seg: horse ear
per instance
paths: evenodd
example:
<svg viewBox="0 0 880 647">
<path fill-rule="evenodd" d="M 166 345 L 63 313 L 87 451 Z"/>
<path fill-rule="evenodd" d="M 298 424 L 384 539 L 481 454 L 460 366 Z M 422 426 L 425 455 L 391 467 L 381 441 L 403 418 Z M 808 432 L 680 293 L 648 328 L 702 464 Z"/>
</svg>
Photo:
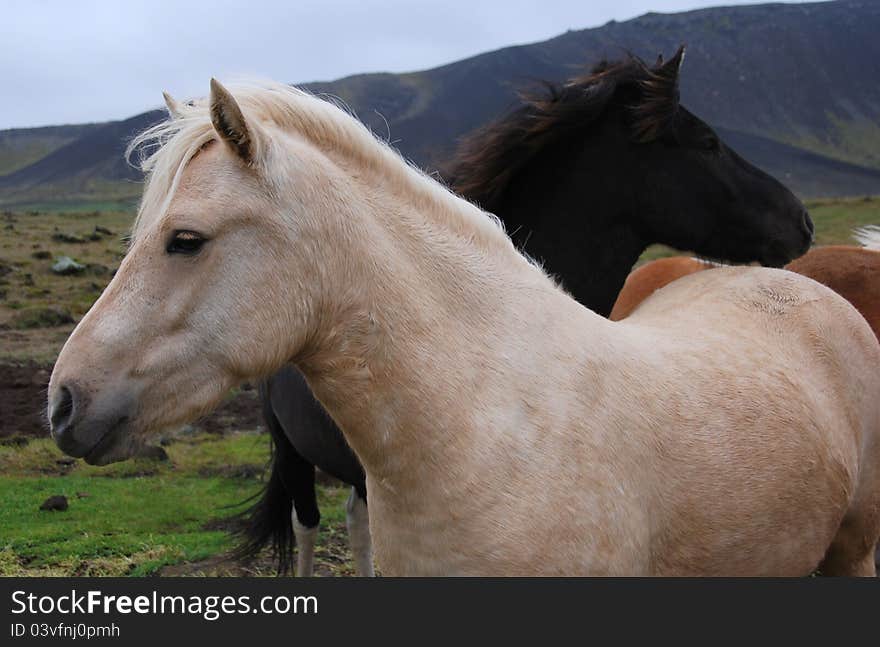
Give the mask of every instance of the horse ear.
<svg viewBox="0 0 880 647">
<path fill-rule="evenodd" d="M 669 78 L 678 79 L 680 69 L 684 59 L 685 53 L 685 45 L 680 45 L 673 57 L 664 63 L 662 53 L 658 58 L 657 64 L 655 68 L 656 73 L 661 74 Z"/>
<path fill-rule="evenodd" d="M 248 164 L 253 164 L 258 158 L 258 143 L 253 128 L 249 127 L 239 106 L 229 91 L 216 80 L 212 78 L 210 84 L 211 88 L 210 97 L 210 109 L 213 127 L 219 136 L 241 160 Z"/>
<path fill-rule="evenodd" d="M 180 105 L 168 92 L 163 91 L 163 97 L 169 114 L 172 119 L 180 119 L 183 115 Z"/>
<path fill-rule="evenodd" d="M 634 141 L 646 143 L 654 140 L 669 127 L 678 107 L 679 99 L 679 72 L 684 56 L 684 46 L 680 46 L 672 58 L 664 62 L 661 57 L 655 67 L 645 71 L 645 78 L 640 81 L 641 96 L 637 105 L 632 108 Z"/>
</svg>

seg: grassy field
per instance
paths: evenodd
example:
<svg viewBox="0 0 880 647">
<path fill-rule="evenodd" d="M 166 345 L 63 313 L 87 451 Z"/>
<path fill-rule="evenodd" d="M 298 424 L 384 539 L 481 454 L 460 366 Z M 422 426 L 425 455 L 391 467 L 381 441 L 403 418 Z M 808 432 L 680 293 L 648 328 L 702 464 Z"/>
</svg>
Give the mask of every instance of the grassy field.
<svg viewBox="0 0 880 647">
<path fill-rule="evenodd" d="M 241 502 L 259 490 L 269 442 L 255 421 L 243 422 L 240 416 L 222 413 L 215 416 L 212 434 L 199 424 L 166 437 L 168 461 L 141 459 L 98 469 L 63 457 L 38 424 L 28 432 L 14 427 L 23 423 L 3 408 L 0 417 L 0 468 L 0 575 L 271 574 L 271 564 L 266 558 L 247 565 L 224 562 L 221 558 L 231 545 L 228 517 L 242 509 Z M 28 393 L 25 408 L 42 410 L 47 371 L 76 321 L 84 314 L 109 281 L 124 252 L 123 238 L 131 219 L 131 212 L 55 212 L 0 214 L 0 371 L 16 367 L 16 384 L 0 384 L 0 393 Z M 344 504 L 348 489 L 331 484 L 320 486 L 322 530 L 317 557 L 317 572 L 327 575 L 352 574 L 344 528 Z M 850 243 L 853 227 L 880 223 L 880 198 L 810 202 L 819 244 Z M 63 254 L 86 266 L 81 274 L 62 276 L 51 273 L 51 265 Z M 65 511 L 40 511 L 40 504 L 51 495 L 66 495 L 70 507 Z M 657 245 L 644 253 L 642 260 L 680 253 Z M 239 409 L 257 410 L 251 394 L 250 400 L 238 394 Z M 68 316 L 71 322 L 58 324 L 57 316 Z M 32 366 L 35 377 L 28 382 Z"/>
<path fill-rule="evenodd" d="M 109 281 L 124 254 L 122 238 L 129 226 L 132 214 L 123 212 L 50 213 L 35 212 L 22 213 L 5 212 L 0 218 L 0 361 L 34 360 L 48 363 L 54 360 L 70 326 L 43 326 L 43 318 L 51 318 L 52 310 L 76 320 L 85 313 Z M 51 266 L 62 256 L 67 256 L 86 266 L 84 271 L 76 275 L 62 276 L 51 273 Z"/>
<path fill-rule="evenodd" d="M 169 460 L 139 459 L 100 468 L 65 459 L 49 439 L 33 440 L 24 447 L 0 447 L 0 575 L 148 575 L 165 566 L 184 562 L 197 564 L 230 548 L 228 517 L 244 508 L 240 503 L 256 492 L 267 454 L 267 437 L 259 433 L 233 433 L 222 437 L 197 435 L 181 437 L 166 447 Z M 334 547 L 328 536 L 341 536 L 344 523 L 344 502 L 349 490 L 341 487 L 320 486 L 320 499 L 325 517 L 319 562 Z M 70 505 L 66 511 L 40 511 L 40 504 L 53 495 L 66 495 Z M 320 565 L 332 572 L 348 572 L 338 555 Z M 259 561 L 245 569 L 250 574 L 271 574 L 269 563 Z M 223 572 L 228 565 L 212 563 L 204 572 Z"/>
</svg>

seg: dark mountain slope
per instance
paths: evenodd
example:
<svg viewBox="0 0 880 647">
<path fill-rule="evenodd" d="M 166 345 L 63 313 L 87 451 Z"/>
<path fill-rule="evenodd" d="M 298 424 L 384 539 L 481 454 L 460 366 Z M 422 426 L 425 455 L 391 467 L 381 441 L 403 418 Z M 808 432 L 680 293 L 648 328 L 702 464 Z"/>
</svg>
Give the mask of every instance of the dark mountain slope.
<svg viewBox="0 0 880 647">
<path fill-rule="evenodd" d="M 400 149 L 422 163 L 444 159 L 450 149 L 450 139 L 479 125 L 515 102 L 515 90 L 533 85 L 536 79 L 560 80 L 579 73 L 598 60 L 620 58 L 627 50 L 652 61 L 658 53 L 670 54 L 681 42 L 689 45 L 682 82 L 682 99 L 692 110 L 716 126 L 773 139 L 862 166 L 880 166 L 880 3 L 854 0 L 808 4 L 778 4 L 705 9 L 677 14 L 650 14 L 622 23 L 611 22 L 599 28 L 567 33 L 543 43 L 503 49 L 432 70 L 395 77 L 388 75 L 358 76 L 308 87 L 342 96 L 378 132 L 385 132 L 385 125 L 372 111 L 377 108 L 390 121 L 392 139 L 400 141 Z M 384 105 L 394 109 L 385 114 Z"/>
<path fill-rule="evenodd" d="M 743 133 L 718 127 L 716 132 L 737 151 L 746 151 L 750 161 L 773 175 L 788 186 L 795 187 L 799 194 L 809 197 L 871 195 L 880 193 L 880 169 L 863 167 L 827 157 L 756 135 Z"/>
</svg>

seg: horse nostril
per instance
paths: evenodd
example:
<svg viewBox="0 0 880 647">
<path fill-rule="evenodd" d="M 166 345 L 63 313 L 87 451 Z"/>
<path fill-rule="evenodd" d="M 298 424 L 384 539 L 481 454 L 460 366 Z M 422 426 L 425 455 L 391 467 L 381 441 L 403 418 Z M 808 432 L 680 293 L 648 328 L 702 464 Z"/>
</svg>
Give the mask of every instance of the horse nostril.
<svg viewBox="0 0 880 647">
<path fill-rule="evenodd" d="M 814 233 L 814 224 L 808 212 L 805 209 L 803 212 L 803 223 L 805 228 L 809 234 L 812 240 Z"/>
<path fill-rule="evenodd" d="M 74 401 L 72 392 L 68 387 L 63 386 L 59 388 L 60 393 L 60 397 L 51 414 L 50 422 L 53 433 L 58 434 L 64 431 L 71 419 L 74 409 Z"/>
</svg>

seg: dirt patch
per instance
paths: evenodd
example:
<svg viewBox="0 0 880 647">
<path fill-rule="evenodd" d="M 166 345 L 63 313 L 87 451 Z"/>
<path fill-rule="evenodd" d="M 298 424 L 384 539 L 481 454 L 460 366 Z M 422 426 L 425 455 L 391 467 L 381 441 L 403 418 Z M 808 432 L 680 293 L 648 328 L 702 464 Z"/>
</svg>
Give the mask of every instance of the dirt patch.
<svg viewBox="0 0 880 647">
<path fill-rule="evenodd" d="M 49 328 L 74 323 L 74 320 L 70 312 L 63 308 L 52 306 L 48 307 L 36 307 L 26 308 L 15 313 L 11 318 L 8 324 L 11 328 L 22 330 L 37 328 Z"/>
<path fill-rule="evenodd" d="M 0 446 L 15 447 L 23 447 L 27 446 L 30 441 L 27 437 L 19 436 L 13 436 L 15 437 L 0 438 Z"/>
<path fill-rule="evenodd" d="M 48 426 L 45 418 L 46 396 L 52 366 L 30 362 L 15 363 L 0 363 L 0 443 L 25 443 L 24 438 L 44 438 L 48 436 Z M 255 430 L 263 423 L 256 390 L 247 386 L 237 392 L 212 414 L 198 421 L 196 427 L 210 433 L 222 435 L 230 431 Z"/>
<path fill-rule="evenodd" d="M 262 477 L 266 472 L 265 464 L 242 464 L 231 466 L 205 467 L 198 470 L 198 475 L 204 478 L 216 477 L 229 478 L 256 479 Z"/>
<path fill-rule="evenodd" d="M 0 309 L 0 365 L 12 365 L 16 366 L 33 365 L 41 367 L 51 367 L 74 327 L 70 324 L 51 328 L 35 328 L 24 330 L 13 330 L 9 324 L 12 315 Z"/>
<path fill-rule="evenodd" d="M 246 528 L 246 522 L 243 516 L 233 515 L 228 517 L 215 518 L 203 524 L 201 529 L 208 531 L 221 531 L 232 534 L 242 531 Z"/>
<path fill-rule="evenodd" d="M 268 558 L 262 558 L 246 563 L 233 561 L 224 556 L 219 556 L 202 560 L 165 566 L 156 571 L 154 575 L 162 577 L 249 577 L 273 575 L 272 564 Z"/>
<path fill-rule="evenodd" d="M 160 568 L 155 574 L 162 577 L 185 576 L 234 576 L 238 577 L 257 576 L 276 576 L 275 563 L 267 550 L 255 559 L 241 562 L 232 560 L 227 556 L 223 555 L 202 560 L 171 565 Z M 325 577 L 353 576 L 354 572 L 344 524 L 333 524 L 326 526 L 322 525 L 321 535 L 316 547 L 315 560 L 315 575 Z M 229 520 L 219 519 L 214 522 L 208 522 L 207 526 L 216 523 L 216 529 L 227 531 L 231 529 Z"/>
<path fill-rule="evenodd" d="M 3 413 L 0 419 L 0 439 L 38 437 L 42 438 L 48 436 L 48 427 L 45 419 L 46 393 L 52 368 L 29 363 L 17 365 L 0 364 L 0 409 Z"/>
</svg>

